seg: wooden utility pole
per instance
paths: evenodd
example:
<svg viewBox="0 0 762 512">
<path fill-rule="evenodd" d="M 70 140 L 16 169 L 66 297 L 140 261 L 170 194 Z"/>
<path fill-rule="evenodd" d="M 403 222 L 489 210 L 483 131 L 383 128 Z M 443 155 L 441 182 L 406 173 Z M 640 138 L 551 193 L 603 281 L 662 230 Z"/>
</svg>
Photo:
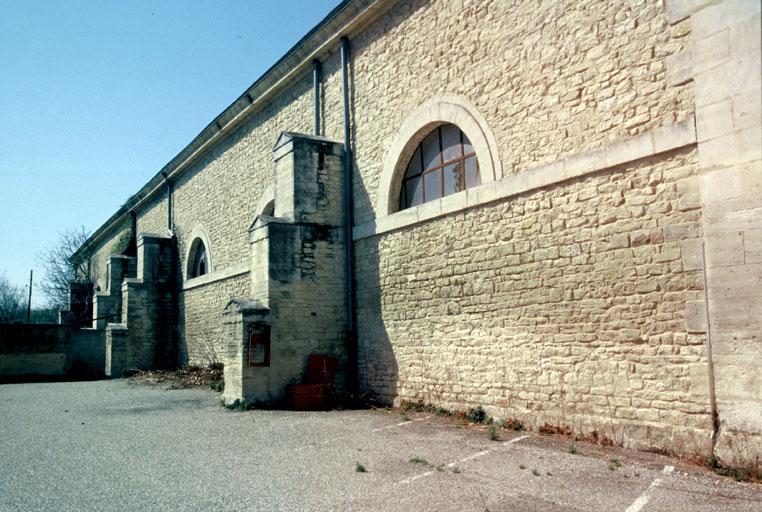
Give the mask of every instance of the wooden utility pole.
<svg viewBox="0 0 762 512">
<path fill-rule="evenodd" d="M 27 319 L 27 324 L 31 323 L 31 306 L 32 290 L 33 274 L 33 270 L 30 270 L 29 291 L 28 298 Z"/>
</svg>

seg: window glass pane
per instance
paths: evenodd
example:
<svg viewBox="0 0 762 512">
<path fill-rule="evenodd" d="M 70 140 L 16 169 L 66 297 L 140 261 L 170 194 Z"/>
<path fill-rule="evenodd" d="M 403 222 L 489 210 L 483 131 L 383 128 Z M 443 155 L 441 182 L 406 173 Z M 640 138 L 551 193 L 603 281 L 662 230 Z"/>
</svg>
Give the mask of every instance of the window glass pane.
<svg viewBox="0 0 762 512">
<path fill-rule="evenodd" d="M 423 192 L 420 177 L 416 177 L 405 182 L 405 186 L 407 203 L 406 207 L 409 206 L 414 206 L 423 202 Z"/>
<path fill-rule="evenodd" d="M 425 194 L 425 201 L 429 201 L 441 197 L 442 174 L 440 169 L 423 175 Z"/>
<path fill-rule="evenodd" d="M 457 127 L 451 124 L 441 126 L 442 144 L 444 161 L 447 162 L 458 158 L 461 156 L 460 131 Z"/>
<path fill-rule="evenodd" d="M 465 184 L 466 188 L 470 188 L 476 186 L 480 184 L 480 176 L 478 170 L 477 158 L 473 156 L 465 160 Z"/>
<path fill-rule="evenodd" d="M 421 170 L 421 151 L 420 147 L 418 147 L 412 157 L 408 165 L 405 177 L 411 177 L 420 174 Z"/>
<path fill-rule="evenodd" d="M 464 132 L 462 136 L 463 140 L 464 154 L 468 154 L 474 152 L 473 146 L 472 146 L 470 141 Z"/>
<path fill-rule="evenodd" d="M 446 196 L 455 193 L 463 189 L 461 187 L 463 170 L 460 162 L 454 163 L 456 164 L 449 165 L 444 168 L 444 195 Z"/>
<path fill-rule="evenodd" d="M 435 129 L 425 138 L 421 144 L 423 155 L 424 169 L 429 169 L 441 165 L 439 143 L 439 130 Z"/>
<path fill-rule="evenodd" d="M 206 274 L 207 271 L 206 266 L 206 254 L 205 247 L 202 241 L 199 240 L 194 257 L 194 261 L 193 265 L 192 274 L 190 277 L 197 277 Z"/>
</svg>

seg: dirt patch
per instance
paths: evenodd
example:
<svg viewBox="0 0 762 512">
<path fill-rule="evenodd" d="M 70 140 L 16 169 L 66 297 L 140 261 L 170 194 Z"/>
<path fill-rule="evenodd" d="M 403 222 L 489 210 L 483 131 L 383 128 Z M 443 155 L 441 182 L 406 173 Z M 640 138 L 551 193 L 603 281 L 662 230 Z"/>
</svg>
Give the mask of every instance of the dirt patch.
<svg viewBox="0 0 762 512">
<path fill-rule="evenodd" d="M 224 387 L 223 374 L 223 364 L 212 364 L 205 367 L 193 365 L 174 370 L 139 371 L 130 377 L 130 381 L 137 384 L 160 385 L 168 385 L 168 389 L 181 389 L 197 387 L 210 387 L 217 391 L 222 391 Z"/>
</svg>

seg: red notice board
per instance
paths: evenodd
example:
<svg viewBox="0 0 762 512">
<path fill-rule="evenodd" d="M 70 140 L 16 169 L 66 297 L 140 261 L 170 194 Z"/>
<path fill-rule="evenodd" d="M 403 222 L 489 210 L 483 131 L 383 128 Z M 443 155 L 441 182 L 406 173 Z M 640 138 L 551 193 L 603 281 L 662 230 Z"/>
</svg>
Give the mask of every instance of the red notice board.
<svg viewBox="0 0 762 512">
<path fill-rule="evenodd" d="M 248 329 L 248 367 L 270 367 L 270 325 L 263 323 L 251 323 Z"/>
</svg>

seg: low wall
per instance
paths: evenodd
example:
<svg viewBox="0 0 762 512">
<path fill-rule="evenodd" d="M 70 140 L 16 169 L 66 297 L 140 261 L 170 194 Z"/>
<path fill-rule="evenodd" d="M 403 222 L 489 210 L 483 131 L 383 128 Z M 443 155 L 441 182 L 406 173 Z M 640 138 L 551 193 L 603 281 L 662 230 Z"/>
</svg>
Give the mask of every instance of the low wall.
<svg viewBox="0 0 762 512">
<path fill-rule="evenodd" d="M 97 378 L 103 375 L 105 351 L 104 346 L 103 332 L 92 329 L 79 329 L 71 326 L 54 324 L 0 324 L 0 382 L 21 380 L 59 378 Z"/>
</svg>

